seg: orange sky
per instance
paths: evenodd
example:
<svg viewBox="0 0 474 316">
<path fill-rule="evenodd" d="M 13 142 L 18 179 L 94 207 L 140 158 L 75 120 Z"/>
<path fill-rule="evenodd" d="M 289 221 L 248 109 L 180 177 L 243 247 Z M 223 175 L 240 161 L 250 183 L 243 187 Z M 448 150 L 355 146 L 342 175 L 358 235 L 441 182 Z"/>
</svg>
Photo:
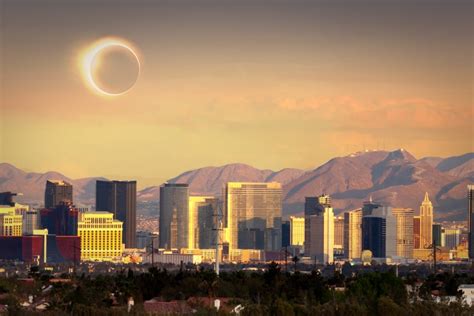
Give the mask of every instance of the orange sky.
<svg viewBox="0 0 474 316">
<path fill-rule="evenodd" d="M 155 185 L 182 172 L 193 168 L 237 162 L 247 163 L 260 168 L 280 169 L 286 167 L 313 168 L 333 157 L 368 148 L 391 149 L 403 147 L 417 156 L 447 156 L 474 151 L 473 108 L 473 40 L 472 3 L 467 1 L 442 1 L 411 4 L 407 1 L 295 2 L 278 1 L 272 4 L 229 1 L 225 3 L 206 1 L 189 2 L 179 1 L 174 4 L 126 1 L 114 5 L 109 2 L 10 1 L 2 1 L 1 56 L 0 160 L 31 171 L 57 170 L 71 177 L 100 176 L 123 179 L 138 179 L 140 187 Z M 124 96 L 103 99 L 86 88 L 77 66 L 77 57 L 81 50 L 97 39 L 110 35 L 122 37 L 134 43 L 141 56 L 141 73 L 135 86 Z"/>
</svg>

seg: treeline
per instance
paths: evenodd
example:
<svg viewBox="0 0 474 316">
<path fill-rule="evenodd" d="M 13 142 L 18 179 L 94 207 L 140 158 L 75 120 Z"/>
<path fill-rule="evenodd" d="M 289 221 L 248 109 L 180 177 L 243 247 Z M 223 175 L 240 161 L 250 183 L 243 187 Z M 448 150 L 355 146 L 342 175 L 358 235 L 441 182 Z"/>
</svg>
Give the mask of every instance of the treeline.
<svg viewBox="0 0 474 316">
<path fill-rule="evenodd" d="M 417 294 L 406 291 L 406 284 L 415 285 L 419 282 L 415 274 L 404 279 L 396 277 L 393 272 L 370 272 L 347 278 L 337 272 L 330 278 L 323 278 L 316 270 L 308 274 L 282 272 L 277 264 L 270 264 L 266 272 L 223 272 L 218 278 L 213 271 L 207 270 L 195 271 L 183 270 L 173 274 L 166 270 L 153 268 L 146 273 L 137 274 L 130 270 L 118 273 L 93 277 L 84 275 L 77 277 L 70 283 L 54 283 L 49 288 L 48 275 L 34 275 L 37 281 L 32 285 L 26 285 L 14 279 L 0 279 L 0 304 L 8 303 L 11 314 L 29 315 L 20 305 L 30 295 L 34 295 L 36 300 L 42 298 L 49 303 L 47 314 L 54 315 L 125 315 L 128 298 L 133 297 L 135 304 L 131 314 L 139 315 L 144 314 L 143 302 L 153 298 L 158 298 L 165 301 L 176 300 L 187 300 L 191 297 L 204 297 L 212 299 L 218 297 L 230 298 L 232 303 L 244 305 L 241 315 L 429 315 L 474 315 L 474 309 L 461 303 L 460 295 L 457 291 L 457 286 L 462 283 L 473 283 L 472 276 L 444 274 L 430 276 L 418 289 Z M 434 303 L 431 293 L 435 291 L 442 295 L 453 295 L 459 298 L 455 303 Z M 216 314 L 210 306 L 200 306 L 197 310 L 197 315 L 212 315 Z"/>
</svg>

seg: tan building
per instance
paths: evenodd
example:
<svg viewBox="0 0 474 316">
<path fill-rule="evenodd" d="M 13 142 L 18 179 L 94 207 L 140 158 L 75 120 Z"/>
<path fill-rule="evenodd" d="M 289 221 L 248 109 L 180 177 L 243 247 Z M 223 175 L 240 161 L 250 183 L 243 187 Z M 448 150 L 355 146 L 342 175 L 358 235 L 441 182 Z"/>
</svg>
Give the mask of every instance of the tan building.
<svg viewBox="0 0 474 316">
<path fill-rule="evenodd" d="M 22 216 L 23 209 L 16 206 L 2 205 L 0 207 L 0 236 L 22 236 L 23 226 L 23 214 Z"/>
<path fill-rule="evenodd" d="M 340 250 L 344 249 L 344 218 L 341 216 L 336 216 L 338 217 L 334 217 L 334 249 L 338 249 Z"/>
<path fill-rule="evenodd" d="M 204 249 L 213 247 L 215 244 L 215 237 L 216 233 L 214 224 L 215 220 L 215 213 L 217 206 L 217 199 L 212 196 L 189 196 L 189 200 L 188 233 L 188 244 L 186 248 L 191 249 Z"/>
<path fill-rule="evenodd" d="M 293 246 L 302 246 L 304 245 L 305 225 L 305 221 L 304 217 L 300 217 L 290 216 L 290 244 Z"/>
<path fill-rule="evenodd" d="M 361 258 L 362 244 L 362 209 L 357 209 L 344 213 L 344 245 L 345 257 L 349 259 Z"/>
<path fill-rule="evenodd" d="M 78 223 L 78 234 L 81 239 L 81 260 L 86 261 L 115 261 L 121 260 L 123 249 L 122 239 L 123 229 L 123 222 L 114 219 L 114 214 L 112 213 L 101 211 L 91 212 L 81 213 Z"/>
<path fill-rule="evenodd" d="M 396 219 L 396 236 L 397 240 L 396 242 L 397 252 L 397 256 L 409 259 L 413 258 L 413 239 L 414 235 L 413 233 L 414 213 L 413 209 L 407 208 L 392 208 L 392 212 Z"/>
<path fill-rule="evenodd" d="M 420 207 L 420 248 L 424 248 L 429 247 L 432 243 L 432 237 L 433 215 L 433 207 L 431 202 L 429 199 L 428 193 L 426 191 L 424 199 Z"/>
<path fill-rule="evenodd" d="M 281 247 L 282 188 L 280 183 L 274 182 L 265 183 L 243 182 L 229 182 L 225 185 L 223 194 L 224 200 L 224 227 L 223 242 L 229 245 L 229 249 L 257 249 L 273 251 L 279 251 Z"/>
<path fill-rule="evenodd" d="M 323 211 L 315 215 L 310 215 L 310 222 L 311 242 L 309 256 L 317 262 L 320 263 L 332 263 L 334 256 L 334 215 L 332 207 L 325 205 Z"/>
</svg>

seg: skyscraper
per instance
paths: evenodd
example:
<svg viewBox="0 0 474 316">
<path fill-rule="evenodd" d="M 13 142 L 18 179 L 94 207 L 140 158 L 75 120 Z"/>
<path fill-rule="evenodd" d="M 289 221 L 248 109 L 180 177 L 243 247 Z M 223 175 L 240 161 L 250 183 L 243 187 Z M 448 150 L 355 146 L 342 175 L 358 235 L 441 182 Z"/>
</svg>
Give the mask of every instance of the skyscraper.
<svg viewBox="0 0 474 316">
<path fill-rule="evenodd" d="M 310 220 L 310 243 L 309 256 L 320 263 L 332 263 L 334 256 L 334 215 L 333 210 L 330 204 L 330 199 L 323 196 L 318 199 L 318 207 L 321 211 L 314 215 L 309 216 Z"/>
<path fill-rule="evenodd" d="M 113 213 L 116 219 L 123 222 L 123 230 L 122 239 L 126 248 L 135 248 L 136 242 L 136 181 L 108 181 L 98 180 L 96 183 L 96 211 L 104 211 Z"/>
<path fill-rule="evenodd" d="M 413 224 L 414 210 L 409 208 L 393 208 L 392 211 L 395 217 L 396 221 L 396 238 L 397 256 L 410 259 L 413 258 L 413 245 L 414 247 L 413 238 L 414 237 L 413 230 Z"/>
<path fill-rule="evenodd" d="M 45 208 L 54 208 L 62 202 L 67 203 L 73 203 L 73 188 L 71 184 L 67 182 L 60 180 L 47 180 L 46 184 L 45 193 Z"/>
<path fill-rule="evenodd" d="M 305 254 L 310 254 L 311 242 L 310 218 L 310 216 L 317 215 L 323 212 L 326 206 L 330 207 L 331 200 L 329 195 L 324 195 L 316 197 L 305 197 L 305 206 L 304 210 L 305 224 L 305 242 L 304 250 Z"/>
<path fill-rule="evenodd" d="M 340 253 L 343 251 L 344 247 L 344 218 L 341 216 L 335 216 L 334 219 L 334 249 L 340 252 Z"/>
<path fill-rule="evenodd" d="M 26 235 L 33 235 L 34 230 L 40 229 L 40 213 L 38 210 L 34 209 L 33 210 L 29 210 L 24 213 L 23 216 L 23 234 Z"/>
<path fill-rule="evenodd" d="M 188 248 L 189 236 L 189 189 L 188 184 L 174 183 L 166 183 L 160 187 L 160 219 L 159 223 L 160 229 L 159 233 L 160 248 L 173 249 Z"/>
<path fill-rule="evenodd" d="M 189 204 L 188 243 L 186 248 L 193 249 L 207 249 L 215 247 L 216 227 L 215 223 L 216 221 L 216 213 L 218 205 L 217 206 L 218 200 L 212 196 L 189 196 Z"/>
<path fill-rule="evenodd" d="M 50 234 L 64 236 L 73 236 L 77 235 L 77 227 L 79 211 L 72 203 L 68 202 L 60 202 L 60 204 L 53 208 L 42 209 L 40 212 L 41 218 L 41 223 L 42 227 L 47 229 Z"/>
<path fill-rule="evenodd" d="M 433 207 L 431 202 L 429 199 L 428 193 L 426 191 L 424 199 L 420 207 L 420 248 L 426 248 L 432 246 L 432 236 L 433 214 Z"/>
<path fill-rule="evenodd" d="M 360 258 L 362 249 L 362 209 L 357 209 L 352 211 L 346 212 L 344 214 L 344 249 L 345 257 L 349 259 Z"/>
<path fill-rule="evenodd" d="M 282 247 L 287 247 L 291 245 L 291 226 L 290 221 L 283 221 L 282 224 Z"/>
<path fill-rule="evenodd" d="M 393 216 L 391 207 L 379 207 L 372 210 L 372 215 L 363 216 L 362 221 L 363 244 L 362 246 L 363 250 L 370 250 L 375 258 L 380 258 L 393 257 L 397 255 L 396 237 L 396 218 Z"/>
<path fill-rule="evenodd" d="M 414 249 L 421 249 L 421 241 L 420 237 L 421 227 L 421 223 L 420 216 L 414 216 L 413 219 L 413 230 L 414 238 L 413 236 L 414 242 Z"/>
<path fill-rule="evenodd" d="M 223 194 L 224 198 L 224 241 L 229 244 L 229 249 L 247 249 L 280 250 L 282 242 L 281 230 L 282 218 L 282 191 L 281 184 L 276 182 L 264 183 L 242 182 L 229 182 L 225 185 Z"/>
<path fill-rule="evenodd" d="M 469 257 L 470 259 L 474 259 L 474 184 L 472 184 L 467 186 L 468 192 L 468 201 L 467 205 L 468 209 L 468 222 L 469 236 L 468 240 L 469 252 Z"/>
<path fill-rule="evenodd" d="M 305 221 L 304 217 L 300 217 L 290 216 L 290 244 L 293 246 L 302 246 L 304 245 L 305 225 Z"/>
<path fill-rule="evenodd" d="M 436 246 L 440 247 L 441 246 L 442 238 L 442 225 L 440 224 L 433 224 L 433 242 Z"/>
</svg>

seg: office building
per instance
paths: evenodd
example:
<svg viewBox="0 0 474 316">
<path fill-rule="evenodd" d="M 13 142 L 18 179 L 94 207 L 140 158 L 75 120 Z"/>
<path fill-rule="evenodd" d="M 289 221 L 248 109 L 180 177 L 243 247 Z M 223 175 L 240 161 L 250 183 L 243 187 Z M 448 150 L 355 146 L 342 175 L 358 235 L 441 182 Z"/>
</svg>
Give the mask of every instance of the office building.
<svg viewBox="0 0 474 316">
<path fill-rule="evenodd" d="M 71 184 L 67 182 L 60 180 L 46 180 L 45 197 L 45 208 L 53 208 L 62 203 L 73 203 L 73 188 Z"/>
<path fill-rule="evenodd" d="M 382 205 L 378 203 L 373 201 L 372 196 L 370 196 L 368 201 L 365 201 L 363 202 L 362 213 L 363 216 L 371 215 L 373 210 L 377 208 L 382 207 Z"/>
<path fill-rule="evenodd" d="M 414 245 L 414 249 L 421 249 L 421 241 L 420 237 L 421 229 L 421 223 L 420 216 L 414 216 L 413 219 L 413 235 Z"/>
<path fill-rule="evenodd" d="M 21 236 L 23 229 L 23 217 L 20 210 L 18 210 L 15 206 L 5 205 L 0 205 L 0 236 Z"/>
<path fill-rule="evenodd" d="M 456 248 L 459 245 L 460 241 L 461 230 L 460 229 L 452 228 L 444 228 L 442 232 L 441 237 L 442 241 L 441 242 L 442 246 L 447 248 L 451 250 Z"/>
<path fill-rule="evenodd" d="M 442 239 L 442 225 L 440 224 L 433 224 L 433 243 L 438 247 L 442 246 L 441 245 Z"/>
<path fill-rule="evenodd" d="M 79 212 L 77 208 L 69 202 L 60 202 L 56 207 L 48 209 L 43 209 L 40 211 L 41 221 L 41 227 L 48 229 L 49 234 L 64 236 L 73 236 L 77 235 L 77 228 L 78 218 Z"/>
<path fill-rule="evenodd" d="M 121 258 L 123 250 L 122 239 L 123 224 L 120 220 L 114 219 L 114 214 L 109 212 L 98 211 L 92 212 L 81 213 L 79 222 L 78 223 L 78 235 L 81 241 L 81 260 L 86 261 L 116 261 Z"/>
<path fill-rule="evenodd" d="M 186 248 L 193 249 L 202 249 L 215 248 L 217 231 L 216 229 L 218 200 L 212 196 L 189 196 L 189 207 L 188 240 Z"/>
<path fill-rule="evenodd" d="M 224 241 L 228 246 L 229 250 L 236 249 L 257 249 L 273 251 L 280 251 L 282 243 L 281 229 L 282 219 L 282 188 L 280 183 L 274 182 L 264 183 L 242 182 L 229 182 L 225 185 L 223 194 L 224 198 Z"/>
<path fill-rule="evenodd" d="M 300 217 L 290 216 L 290 244 L 293 246 L 303 246 L 304 244 L 305 230 L 305 221 L 304 217 Z"/>
<path fill-rule="evenodd" d="M 397 256 L 397 246 L 396 242 L 397 234 L 396 219 L 393 215 L 391 207 L 379 207 L 372 210 L 372 215 L 363 216 L 362 221 L 362 233 L 363 239 L 362 249 L 371 251 L 374 258 L 384 258 Z"/>
<path fill-rule="evenodd" d="M 26 235 L 32 235 L 34 230 L 40 229 L 40 211 L 35 209 L 34 209 L 26 211 L 23 215 L 23 234 Z"/>
<path fill-rule="evenodd" d="M 349 259 L 356 259 L 361 257 L 362 245 L 362 209 L 358 209 L 351 211 L 344 213 L 344 249 L 345 257 Z"/>
<path fill-rule="evenodd" d="M 159 223 L 160 229 L 160 248 L 171 249 L 175 249 L 188 248 L 189 234 L 189 189 L 188 184 L 172 183 L 166 183 L 160 187 L 160 219 Z"/>
<path fill-rule="evenodd" d="M 424 199 L 420 207 L 420 248 L 426 248 L 432 246 L 432 237 L 433 215 L 433 207 L 431 202 L 429 199 L 428 193 L 426 191 Z"/>
<path fill-rule="evenodd" d="M 305 206 L 304 210 L 305 226 L 305 233 L 304 254 L 310 254 L 311 242 L 310 218 L 310 216 L 317 215 L 323 212 L 325 207 L 330 207 L 331 199 L 329 195 L 323 195 L 315 197 L 305 197 Z"/>
<path fill-rule="evenodd" d="M 334 214 L 329 199 L 322 198 L 318 201 L 321 201 L 317 207 L 322 212 L 318 212 L 314 215 L 310 215 L 310 243 L 309 256 L 318 263 L 332 263 L 334 260 Z"/>
<path fill-rule="evenodd" d="M 283 221 L 282 224 L 282 248 L 287 247 L 291 245 L 291 236 L 290 238 L 291 232 L 291 227 L 290 221 Z"/>
<path fill-rule="evenodd" d="M 342 252 L 344 248 L 344 218 L 341 216 L 336 216 L 338 217 L 334 217 L 334 249 L 340 252 Z"/>
<path fill-rule="evenodd" d="M 414 247 L 413 239 L 414 235 L 413 231 L 414 215 L 414 210 L 410 208 L 392 208 L 392 212 L 395 217 L 396 223 L 396 240 L 397 256 L 409 259 L 413 258 L 413 251 Z"/>
<path fill-rule="evenodd" d="M 468 236 L 469 257 L 470 259 L 474 259 L 474 184 L 471 184 L 467 186 L 468 192 L 467 200 L 468 214 L 468 229 L 469 231 Z"/>
<path fill-rule="evenodd" d="M 122 239 L 126 248 L 135 248 L 136 246 L 136 181 L 106 181 L 98 180 L 96 184 L 96 211 L 102 211 L 114 213 L 115 219 L 123 222 L 123 230 Z"/>
</svg>

